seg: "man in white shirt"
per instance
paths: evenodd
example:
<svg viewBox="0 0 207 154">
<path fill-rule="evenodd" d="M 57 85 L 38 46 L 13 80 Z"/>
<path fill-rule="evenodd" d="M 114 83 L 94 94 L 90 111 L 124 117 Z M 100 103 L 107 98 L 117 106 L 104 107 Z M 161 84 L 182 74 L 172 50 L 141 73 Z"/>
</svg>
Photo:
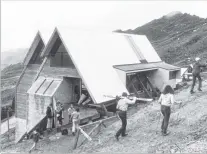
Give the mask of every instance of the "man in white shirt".
<svg viewBox="0 0 207 154">
<path fill-rule="evenodd" d="M 128 99 L 127 97 L 127 93 L 125 92 L 123 92 L 122 95 L 123 98 L 120 99 L 117 104 L 117 111 L 118 115 L 122 122 L 122 126 L 117 132 L 115 136 L 115 137 L 117 140 L 117 141 L 119 140 L 119 136 L 122 135 L 122 137 L 123 137 L 127 136 L 126 132 L 127 118 L 127 112 L 126 114 L 128 107 L 129 104 L 134 104 L 136 101 L 136 97 L 133 98 L 133 100 Z"/>
</svg>

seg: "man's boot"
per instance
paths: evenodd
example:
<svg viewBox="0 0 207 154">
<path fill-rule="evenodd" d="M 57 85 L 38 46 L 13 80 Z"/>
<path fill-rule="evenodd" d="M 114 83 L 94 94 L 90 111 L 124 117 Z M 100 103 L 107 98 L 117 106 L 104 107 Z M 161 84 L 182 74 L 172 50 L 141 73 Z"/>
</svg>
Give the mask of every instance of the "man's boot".
<svg viewBox="0 0 207 154">
<path fill-rule="evenodd" d="M 199 87 L 198 91 L 202 91 Z"/>
<path fill-rule="evenodd" d="M 195 93 L 192 89 L 190 92 L 191 94 Z"/>
</svg>

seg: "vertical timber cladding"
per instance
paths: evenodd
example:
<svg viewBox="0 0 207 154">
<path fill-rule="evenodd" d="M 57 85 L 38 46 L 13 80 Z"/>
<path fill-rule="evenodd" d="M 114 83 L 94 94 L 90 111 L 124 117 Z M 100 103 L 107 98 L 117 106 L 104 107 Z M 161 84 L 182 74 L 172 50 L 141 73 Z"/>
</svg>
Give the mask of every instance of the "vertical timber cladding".
<svg viewBox="0 0 207 154">
<path fill-rule="evenodd" d="M 28 97 L 27 90 L 32 86 L 32 82 L 35 75 L 33 74 L 36 74 L 40 65 L 36 64 L 28 65 L 17 87 L 16 102 L 16 116 L 17 118 L 21 118 L 26 120 L 27 113 L 28 101 Z"/>
</svg>

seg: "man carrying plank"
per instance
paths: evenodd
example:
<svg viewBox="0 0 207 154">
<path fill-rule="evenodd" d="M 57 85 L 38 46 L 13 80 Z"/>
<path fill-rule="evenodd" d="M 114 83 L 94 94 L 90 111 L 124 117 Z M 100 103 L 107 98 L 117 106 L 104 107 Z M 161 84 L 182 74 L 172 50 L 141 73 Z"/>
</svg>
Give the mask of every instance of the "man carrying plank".
<svg viewBox="0 0 207 154">
<path fill-rule="evenodd" d="M 128 105 L 131 104 L 135 104 L 136 100 L 136 97 L 132 97 L 134 98 L 131 100 L 127 98 L 127 93 L 125 92 L 122 93 L 122 97 L 118 102 L 117 107 L 116 107 L 118 115 L 122 122 L 122 126 L 121 127 L 117 132 L 115 136 L 115 137 L 117 141 L 119 140 L 119 136 L 122 135 L 122 137 L 124 137 L 128 135 L 129 134 L 126 134 L 127 117 L 127 113 Z"/>
</svg>

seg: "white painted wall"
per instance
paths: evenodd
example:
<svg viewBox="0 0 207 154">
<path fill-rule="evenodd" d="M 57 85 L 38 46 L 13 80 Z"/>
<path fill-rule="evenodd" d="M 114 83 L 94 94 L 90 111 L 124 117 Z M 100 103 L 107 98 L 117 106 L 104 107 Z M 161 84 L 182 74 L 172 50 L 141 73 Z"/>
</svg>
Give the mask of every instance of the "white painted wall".
<svg viewBox="0 0 207 154">
<path fill-rule="evenodd" d="M 29 102 L 28 114 L 27 125 L 27 132 L 34 128 L 34 126 L 35 126 L 46 116 L 46 112 L 47 108 L 52 102 L 52 97 L 50 97 L 35 95 L 29 94 L 28 102 Z"/>
<path fill-rule="evenodd" d="M 179 71 L 177 71 L 176 78 L 177 79 L 173 79 L 169 80 L 169 70 L 165 70 L 165 69 L 160 68 L 156 71 L 154 71 L 149 74 L 149 78 L 153 85 L 158 88 L 158 89 L 162 91 L 164 85 L 169 85 L 173 88 L 177 87 L 176 86 L 176 80 L 181 78 L 180 77 L 181 72 Z"/>
<path fill-rule="evenodd" d="M 26 132 L 26 120 L 25 119 L 17 118 L 16 118 L 15 133 L 15 143 L 17 143 Z"/>
<path fill-rule="evenodd" d="M 116 71 L 120 79 L 124 85 L 125 87 L 126 85 L 126 73 L 125 72 L 118 69 L 113 68 L 116 70 Z"/>
<path fill-rule="evenodd" d="M 72 81 L 68 79 L 67 80 L 63 80 L 61 84 L 57 90 L 56 91 L 54 95 L 55 99 L 59 101 L 64 104 L 64 103 L 68 103 L 72 101 L 73 92 Z"/>
</svg>

